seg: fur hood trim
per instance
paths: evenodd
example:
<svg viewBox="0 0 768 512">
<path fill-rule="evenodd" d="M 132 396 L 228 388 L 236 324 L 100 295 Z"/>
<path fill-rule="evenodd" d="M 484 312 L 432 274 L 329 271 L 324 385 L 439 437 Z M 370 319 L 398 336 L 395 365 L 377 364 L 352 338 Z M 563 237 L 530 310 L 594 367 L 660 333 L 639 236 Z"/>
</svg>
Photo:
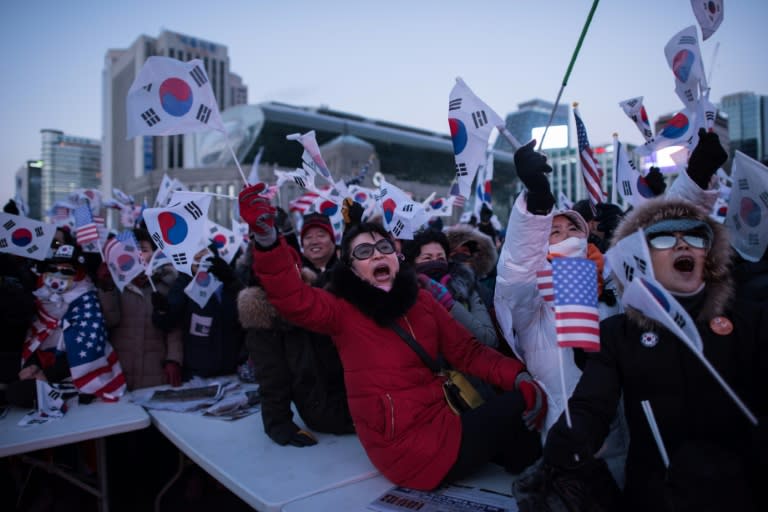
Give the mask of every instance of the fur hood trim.
<svg viewBox="0 0 768 512">
<path fill-rule="evenodd" d="M 488 275 L 495 268 L 498 258 L 498 253 L 495 245 L 491 237 L 481 232 L 476 228 L 467 224 L 459 224 L 446 228 L 444 231 L 448 239 L 451 251 L 470 240 L 476 242 L 478 250 L 472 256 L 471 261 L 479 279 Z"/>
<path fill-rule="evenodd" d="M 380 289 L 363 280 L 355 274 L 349 266 L 338 263 L 333 269 L 329 288 L 331 292 L 353 304 L 365 315 L 373 319 L 378 325 L 385 326 L 406 313 L 416 301 L 418 294 L 418 283 L 414 271 L 408 266 L 401 266 L 395 278 L 392 289 L 388 292 Z"/>
<path fill-rule="evenodd" d="M 254 286 L 245 288 L 239 292 L 237 302 L 239 321 L 243 328 L 268 329 L 272 328 L 274 320 L 278 317 L 278 313 L 272 305 L 267 299 L 266 293 L 261 287 Z"/>
<path fill-rule="evenodd" d="M 639 229 L 647 227 L 661 220 L 677 218 L 689 218 L 705 221 L 714 233 L 712 246 L 707 255 L 703 275 L 705 284 L 703 306 L 695 319 L 696 323 L 707 323 L 713 318 L 722 314 L 733 296 L 734 292 L 730 268 L 732 256 L 732 251 L 727 230 L 720 224 L 710 218 L 707 212 L 691 202 L 678 198 L 659 197 L 648 201 L 642 205 L 630 211 L 616 229 L 612 243 L 612 248 L 620 240 L 634 233 Z M 642 326 L 649 327 L 653 322 L 639 312 L 628 308 L 627 315 Z"/>
</svg>

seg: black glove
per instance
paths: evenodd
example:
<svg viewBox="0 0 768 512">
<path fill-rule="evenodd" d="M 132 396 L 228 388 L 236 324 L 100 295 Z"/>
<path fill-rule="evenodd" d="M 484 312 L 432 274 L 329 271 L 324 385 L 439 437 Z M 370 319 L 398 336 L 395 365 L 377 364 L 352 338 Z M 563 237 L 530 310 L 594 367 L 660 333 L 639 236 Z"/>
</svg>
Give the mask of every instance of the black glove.
<svg viewBox="0 0 768 512">
<path fill-rule="evenodd" d="M 718 135 L 714 132 L 707 132 L 704 128 L 700 128 L 698 133 L 699 141 L 689 158 L 687 171 L 689 176 L 703 189 L 707 189 L 711 178 L 716 171 L 726 162 L 728 155 L 720 143 Z"/>
<path fill-rule="evenodd" d="M 226 286 L 230 285 L 236 278 L 234 270 L 225 260 L 217 256 L 213 256 L 206 258 L 211 264 L 207 271 L 213 275 Z"/>
<path fill-rule="evenodd" d="M 155 312 L 160 313 L 166 313 L 169 309 L 169 303 L 167 297 L 159 292 L 152 292 L 151 299 L 153 308 Z"/>
<path fill-rule="evenodd" d="M 312 446 L 317 444 L 317 440 L 311 433 L 301 429 L 293 423 L 289 423 L 272 427 L 268 433 L 271 439 L 281 446 L 290 445 L 298 447 Z"/>
<path fill-rule="evenodd" d="M 286 236 L 286 237 L 294 233 L 294 228 L 289 216 L 285 210 L 279 207 L 276 207 L 276 217 L 275 224 L 279 232 Z"/>
<path fill-rule="evenodd" d="M 623 217 L 624 212 L 619 206 L 611 203 L 599 203 L 595 206 L 596 212 L 595 220 L 598 222 L 597 230 L 603 232 L 606 239 L 610 239 L 614 231 Z"/>
<path fill-rule="evenodd" d="M 546 511 L 607 511 L 620 509 L 621 492 L 607 467 L 603 459 L 591 459 L 577 467 L 567 470 L 553 466 L 541 460 L 524 471 L 512 486 L 512 492 L 516 499 L 521 512 Z"/>
<path fill-rule="evenodd" d="M 651 167 L 646 175 L 644 179 L 651 190 L 655 196 L 659 196 L 663 194 L 667 186 L 663 175 L 658 167 Z"/>
<path fill-rule="evenodd" d="M 342 207 L 342 214 L 345 226 L 345 232 L 352 226 L 359 224 L 362 220 L 362 217 L 365 210 L 361 204 L 349 197 L 344 199 Z"/>
<path fill-rule="evenodd" d="M 493 214 L 493 212 L 488 206 L 486 203 L 483 203 L 481 207 L 480 214 L 480 222 L 483 223 L 489 223 Z"/>
<path fill-rule="evenodd" d="M 553 169 L 546 162 L 546 156 L 533 150 L 537 141 L 533 140 L 520 148 L 514 153 L 514 161 L 518 176 L 528 190 L 527 203 L 528 212 L 538 215 L 545 215 L 550 212 L 555 202 L 546 174 L 551 173 Z"/>
</svg>

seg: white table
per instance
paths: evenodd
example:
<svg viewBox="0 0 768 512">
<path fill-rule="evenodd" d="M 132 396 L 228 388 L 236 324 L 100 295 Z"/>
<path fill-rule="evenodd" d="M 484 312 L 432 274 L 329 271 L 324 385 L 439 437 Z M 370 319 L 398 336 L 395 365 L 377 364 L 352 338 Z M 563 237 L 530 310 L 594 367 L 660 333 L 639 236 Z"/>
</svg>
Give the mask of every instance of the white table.
<svg viewBox="0 0 768 512">
<path fill-rule="evenodd" d="M 249 505 L 263 512 L 277 512 L 287 503 L 343 486 L 375 477 L 380 473 L 372 466 L 356 435 L 337 436 L 317 433 L 318 445 L 301 448 L 277 445 L 264 433 L 262 419 L 258 413 L 232 422 L 203 416 L 198 413 L 185 413 L 148 409 L 154 425 L 189 458 Z M 296 415 L 293 420 L 301 427 L 306 427 Z"/>
<path fill-rule="evenodd" d="M 109 508 L 105 444 L 104 437 L 112 435 L 145 428 L 150 425 L 150 418 L 143 408 L 124 399 L 111 403 L 96 401 L 86 405 L 81 404 L 68 410 L 62 418 L 53 419 L 43 424 L 19 426 L 19 422 L 28 411 L 24 409 L 12 407 L 4 418 L 0 419 L 0 457 L 23 454 L 29 452 L 92 439 L 96 440 L 97 456 L 98 487 L 94 487 L 79 479 L 74 475 L 50 463 L 41 462 L 37 459 L 25 456 L 24 462 L 42 468 L 67 480 L 97 497 L 100 511 L 107 512 Z"/>
<path fill-rule="evenodd" d="M 380 475 L 373 478 L 347 485 L 288 503 L 282 508 L 282 512 L 314 512 L 324 510 L 365 511 L 370 503 L 396 485 Z M 514 477 L 498 466 L 489 464 L 470 478 L 457 481 L 457 484 L 483 489 L 507 495 L 511 495 L 511 484 Z"/>
</svg>

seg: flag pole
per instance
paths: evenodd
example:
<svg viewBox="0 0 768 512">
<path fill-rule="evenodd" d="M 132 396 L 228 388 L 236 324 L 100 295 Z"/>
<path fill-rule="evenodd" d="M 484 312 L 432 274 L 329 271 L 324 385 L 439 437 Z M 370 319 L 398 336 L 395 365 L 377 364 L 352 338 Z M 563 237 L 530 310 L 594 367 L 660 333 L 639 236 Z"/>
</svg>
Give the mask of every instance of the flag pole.
<svg viewBox="0 0 768 512">
<path fill-rule="evenodd" d="M 567 84 L 569 77 L 589 26 L 591 22 L 599 0 L 594 0 L 586 21 L 576 46 L 564 77 L 559 91 L 548 121 L 540 141 L 538 149 L 540 151 L 547 133 L 548 129 L 552 122 L 564 89 Z"/>
<path fill-rule="evenodd" d="M 249 185 L 248 181 L 243 171 L 234 151 L 234 150 L 229 142 L 230 141 L 227 141 L 227 145 L 233 157 L 234 161 L 243 180 L 246 187 Z"/>
<path fill-rule="evenodd" d="M 660 453 L 660 455 L 664 464 L 665 468 L 669 468 L 669 458 L 662 440 L 658 426 L 649 401 L 644 399 L 641 403 L 642 408 L 645 414 L 654 438 Z"/>
<path fill-rule="evenodd" d="M 618 139 L 618 133 L 614 131 L 613 135 L 614 151 L 613 174 L 612 185 L 611 198 L 611 202 L 616 205 L 618 204 L 618 179 L 619 157 L 619 153 L 622 148 L 621 144 Z"/>
</svg>

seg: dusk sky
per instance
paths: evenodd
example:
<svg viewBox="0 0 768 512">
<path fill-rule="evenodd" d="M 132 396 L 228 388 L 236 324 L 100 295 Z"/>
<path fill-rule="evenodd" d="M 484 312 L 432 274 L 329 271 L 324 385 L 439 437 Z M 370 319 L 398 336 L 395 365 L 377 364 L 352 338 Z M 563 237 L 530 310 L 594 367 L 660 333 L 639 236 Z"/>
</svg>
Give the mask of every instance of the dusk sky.
<svg viewBox="0 0 768 512">
<path fill-rule="evenodd" d="M 504 118 L 522 102 L 536 98 L 554 101 L 593 0 L 515 0 L 443 1 L 391 0 L 385 2 L 224 0 L 216 2 L 127 0 L 122 2 L 30 0 L 0 3 L 0 41 L 6 61 L 0 92 L 4 105 L 0 141 L 0 201 L 4 204 L 13 194 L 13 175 L 27 160 L 40 158 L 41 128 L 57 129 L 71 135 L 102 139 L 102 69 L 107 49 L 128 47 L 141 33 L 156 38 L 164 28 L 228 46 L 231 70 L 242 77 L 249 90 L 249 104 L 272 100 L 300 106 L 325 105 L 333 109 L 448 134 L 447 99 L 456 77 L 460 75 L 479 97 Z M 577 100 L 592 144 L 607 143 L 616 131 L 624 142 L 640 143 L 643 137 L 617 104 L 622 100 L 641 95 L 651 121 L 683 107 L 674 92 L 674 80 L 662 50 L 674 33 L 696 23 L 690 0 L 605 0 L 599 4 L 560 102 L 569 104 Z M 708 41 L 699 41 L 707 74 L 711 74 L 711 100 L 717 104 L 723 95 L 745 91 L 768 95 L 768 70 L 764 53 L 768 46 L 768 1 L 724 1 L 724 22 Z"/>
</svg>

